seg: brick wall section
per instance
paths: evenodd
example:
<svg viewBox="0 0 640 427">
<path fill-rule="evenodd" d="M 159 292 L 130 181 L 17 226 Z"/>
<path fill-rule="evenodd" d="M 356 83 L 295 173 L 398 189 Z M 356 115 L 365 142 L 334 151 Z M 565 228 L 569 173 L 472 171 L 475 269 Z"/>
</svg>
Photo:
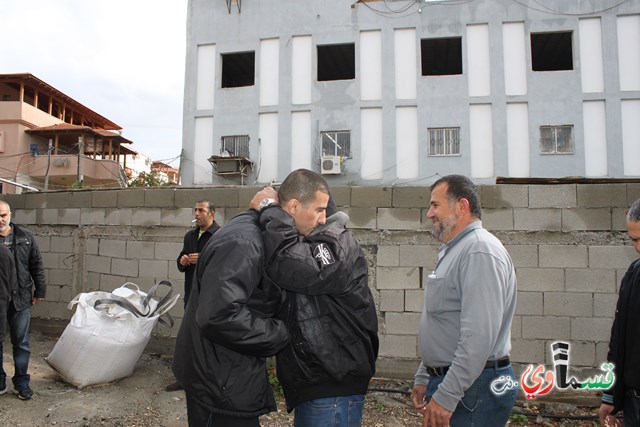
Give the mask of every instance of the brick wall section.
<svg viewBox="0 0 640 427">
<path fill-rule="evenodd" d="M 484 225 L 503 241 L 514 262 L 518 279 L 518 304 L 512 330 L 512 361 L 523 363 L 550 363 L 549 344 L 557 339 L 572 342 L 571 366 L 597 367 L 606 357 L 607 342 L 621 278 L 630 262 L 638 257 L 626 237 L 624 213 L 627 207 L 640 196 L 640 184 L 616 184 L 585 185 L 486 185 L 480 187 Z M 68 320 L 71 314 L 66 305 L 79 292 L 94 290 L 112 290 L 130 280 L 146 291 L 158 280 L 169 279 L 181 294 L 184 288 L 183 275 L 177 271 L 175 260 L 181 248 L 183 235 L 191 227 L 192 210 L 197 200 L 211 198 L 217 206 L 216 219 L 221 224 L 245 208 L 259 187 L 240 187 L 135 189 L 58 192 L 0 196 L 12 206 L 15 222 L 31 229 L 36 235 L 43 255 L 48 283 L 47 301 L 34 307 L 34 318 Z M 335 186 L 331 191 L 339 207 L 350 215 L 349 226 L 362 245 L 370 264 L 370 283 L 379 312 L 380 328 L 380 366 L 392 373 L 401 365 L 410 371 L 417 365 L 418 349 L 417 330 L 423 303 L 426 276 L 436 264 L 438 243 L 430 236 L 431 223 L 426 218 L 429 200 L 429 187 L 361 187 Z M 177 321 L 172 331 L 157 329 L 158 337 L 176 336 L 184 310 L 181 300 L 171 311 Z"/>
</svg>

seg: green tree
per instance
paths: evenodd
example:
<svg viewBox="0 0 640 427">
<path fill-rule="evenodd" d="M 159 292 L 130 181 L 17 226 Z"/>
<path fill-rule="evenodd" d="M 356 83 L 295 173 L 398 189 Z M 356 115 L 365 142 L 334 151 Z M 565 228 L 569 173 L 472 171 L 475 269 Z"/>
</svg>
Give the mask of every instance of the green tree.
<svg viewBox="0 0 640 427">
<path fill-rule="evenodd" d="M 128 183 L 128 187 L 149 187 L 168 186 L 169 184 L 168 180 L 165 177 L 161 176 L 159 172 L 155 171 L 149 172 L 142 172 L 136 177 L 130 179 Z"/>
</svg>

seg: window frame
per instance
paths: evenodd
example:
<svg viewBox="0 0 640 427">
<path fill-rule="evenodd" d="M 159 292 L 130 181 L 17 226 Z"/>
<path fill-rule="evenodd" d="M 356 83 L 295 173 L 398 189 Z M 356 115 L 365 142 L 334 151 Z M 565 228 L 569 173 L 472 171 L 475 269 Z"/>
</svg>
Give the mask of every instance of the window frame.
<svg viewBox="0 0 640 427">
<path fill-rule="evenodd" d="M 345 158 L 352 158 L 351 143 L 351 130 L 332 130 L 330 131 L 321 131 L 320 136 L 321 156 L 337 156 Z M 329 134 L 334 134 L 335 138 L 332 142 L 333 142 L 335 151 L 332 153 L 326 153 L 324 146 L 324 136 L 326 135 L 330 137 Z M 348 135 L 348 140 L 347 142 L 348 146 L 346 149 L 338 144 L 338 142 L 340 139 L 339 135 Z"/>
<path fill-rule="evenodd" d="M 460 127 L 427 127 L 428 139 L 428 145 L 427 149 L 428 153 L 428 157 L 450 157 L 461 156 L 461 140 Z M 435 131 L 442 132 L 443 134 L 441 143 L 435 143 L 444 148 L 442 153 L 432 153 L 432 136 Z M 447 137 L 447 133 L 451 133 L 453 132 L 457 133 L 457 141 L 452 141 Z M 457 148 L 457 152 L 454 152 L 454 148 Z M 447 154 L 447 147 L 449 148 L 449 152 Z"/>
<path fill-rule="evenodd" d="M 539 126 L 539 153 L 542 155 L 575 155 L 575 145 L 574 126 L 569 124 L 564 124 L 562 125 L 543 125 Z M 568 128 L 570 131 L 569 135 L 570 137 L 570 151 L 558 151 L 558 130 L 565 129 L 563 128 Z M 554 151 L 543 151 L 543 129 L 553 129 L 553 135 Z"/>
<path fill-rule="evenodd" d="M 220 154 L 223 154 L 226 150 L 232 157 L 243 157 L 249 159 L 250 157 L 250 137 L 247 133 L 247 135 L 227 135 L 221 136 Z M 233 139 L 231 142 L 234 148 L 233 152 L 229 151 L 226 143 L 227 139 Z M 241 149 L 237 149 L 239 145 Z M 242 146 L 244 143 L 244 147 Z"/>
</svg>

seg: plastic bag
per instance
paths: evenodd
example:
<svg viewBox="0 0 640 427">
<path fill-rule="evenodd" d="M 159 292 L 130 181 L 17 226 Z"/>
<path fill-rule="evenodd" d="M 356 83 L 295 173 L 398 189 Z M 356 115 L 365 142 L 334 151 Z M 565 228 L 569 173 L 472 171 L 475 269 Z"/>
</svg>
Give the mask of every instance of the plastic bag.
<svg viewBox="0 0 640 427">
<path fill-rule="evenodd" d="M 148 294 L 140 290 L 136 284 L 129 282 L 111 292 L 98 291 L 78 294 L 68 305 L 69 310 L 76 306 L 76 310 L 69 323 L 51 352 L 44 360 L 67 382 L 79 388 L 91 385 L 105 383 L 129 376 L 134 372 L 135 366 L 148 342 L 153 328 L 158 321 L 165 326 L 172 327 L 173 321 L 168 312 L 178 300 L 179 294 L 173 295 L 173 285 L 167 281 L 162 281 L 152 287 Z M 161 286 L 168 286 L 168 291 L 160 298 L 157 293 Z"/>
</svg>

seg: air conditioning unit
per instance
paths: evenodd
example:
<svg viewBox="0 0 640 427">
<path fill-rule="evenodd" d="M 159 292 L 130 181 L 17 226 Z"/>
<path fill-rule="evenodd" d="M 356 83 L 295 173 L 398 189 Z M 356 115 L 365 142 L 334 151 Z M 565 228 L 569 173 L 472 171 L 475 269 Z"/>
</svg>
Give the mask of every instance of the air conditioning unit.
<svg viewBox="0 0 640 427">
<path fill-rule="evenodd" d="M 341 165 L 340 156 L 326 155 L 321 157 L 321 174 L 341 174 Z"/>
</svg>

